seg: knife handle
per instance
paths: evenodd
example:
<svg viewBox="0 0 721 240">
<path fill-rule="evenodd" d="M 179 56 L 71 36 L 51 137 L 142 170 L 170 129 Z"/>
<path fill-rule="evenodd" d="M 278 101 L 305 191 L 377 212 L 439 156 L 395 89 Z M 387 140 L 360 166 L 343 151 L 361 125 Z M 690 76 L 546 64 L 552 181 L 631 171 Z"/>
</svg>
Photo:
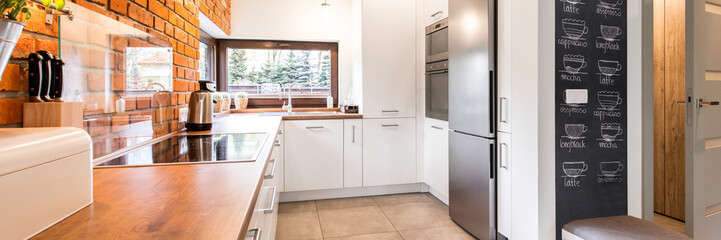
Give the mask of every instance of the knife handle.
<svg viewBox="0 0 721 240">
<path fill-rule="evenodd" d="M 29 95 L 29 101 L 32 102 L 44 102 L 40 97 L 40 88 L 42 76 L 41 66 L 43 58 L 40 54 L 36 53 L 31 53 L 28 58 L 29 63 L 28 68 L 29 79 L 28 83 Z"/>
<path fill-rule="evenodd" d="M 41 66 L 42 72 L 42 77 L 40 89 L 40 98 L 44 101 L 52 101 L 49 95 L 52 84 L 52 62 L 53 56 L 50 52 L 46 51 L 39 51 L 38 54 L 40 54 L 43 58 Z"/>
<path fill-rule="evenodd" d="M 52 97 L 54 102 L 63 102 L 62 96 L 63 86 L 63 66 L 65 65 L 65 61 L 59 58 L 60 57 L 55 57 L 52 61 L 53 69 L 52 74 L 53 72 L 53 78 L 51 90 L 50 97 Z"/>
</svg>

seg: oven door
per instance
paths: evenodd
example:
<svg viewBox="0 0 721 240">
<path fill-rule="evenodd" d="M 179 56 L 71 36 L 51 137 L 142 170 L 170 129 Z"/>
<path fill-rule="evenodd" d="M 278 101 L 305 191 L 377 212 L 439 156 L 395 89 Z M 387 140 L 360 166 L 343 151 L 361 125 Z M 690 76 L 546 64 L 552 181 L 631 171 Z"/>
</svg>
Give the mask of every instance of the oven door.
<svg viewBox="0 0 721 240">
<path fill-rule="evenodd" d="M 435 71 L 426 73 L 426 117 L 448 121 L 448 70 L 447 70 Z"/>
<path fill-rule="evenodd" d="M 431 63 L 446 60 L 448 59 L 448 27 L 444 27 L 446 28 L 439 29 L 426 35 L 426 63 Z"/>
</svg>

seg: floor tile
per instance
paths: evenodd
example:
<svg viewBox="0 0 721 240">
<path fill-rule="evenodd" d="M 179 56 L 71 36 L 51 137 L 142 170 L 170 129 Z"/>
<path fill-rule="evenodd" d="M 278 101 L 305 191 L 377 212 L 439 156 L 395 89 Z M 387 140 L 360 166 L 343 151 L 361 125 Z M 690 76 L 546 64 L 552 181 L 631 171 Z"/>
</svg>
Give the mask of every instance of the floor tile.
<svg viewBox="0 0 721 240">
<path fill-rule="evenodd" d="M 389 232 L 395 231 L 394 227 L 377 206 L 370 206 L 366 207 L 347 208 L 320 210 L 318 212 L 321 224 L 322 232 L 324 237 L 337 237 Z"/>
<path fill-rule="evenodd" d="M 412 193 L 408 194 L 400 194 L 392 195 L 374 196 L 373 198 L 378 205 L 402 204 L 402 203 L 425 202 L 433 201 L 432 197 L 425 193 Z"/>
<path fill-rule="evenodd" d="M 317 212 L 313 211 L 302 211 L 304 212 L 283 213 L 279 213 L 277 222 L 276 237 L 277 240 L 297 240 L 318 239 L 322 239 L 323 236 L 321 230 Z"/>
<path fill-rule="evenodd" d="M 368 197 L 361 197 L 357 198 L 344 198 L 340 199 L 320 200 L 316 201 L 316 205 L 318 210 L 330 209 L 347 208 L 355 207 L 374 206 L 376 205 L 372 198 Z"/>
<path fill-rule="evenodd" d="M 315 211 L 317 210 L 316 206 L 315 201 L 303 201 L 301 202 L 290 202 L 280 203 L 279 206 L 279 213 L 301 212 L 304 211 Z"/>
<path fill-rule="evenodd" d="M 325 238 L 325 240 L 404 240 L 398 232 L 389 232 L 387 233 L 381 233 L 362 235 L 350 236 L 346 237 L 332 238 Z"/>
<path fill-rule="evenodd" d="M 474 238 L 462 229 L 456 226 L 449 226 L 451 227 L 433 228 L 401 231 L 400 233 L 405 240 L 434 240 L 438 239 L 451 240 L 473 240 Z"/>
<path fill-rule="evenodd" d="M 455 224 L 450 218 L 447 206 L 433 201 L 429 202 L 421 202 L 400 204 L 388 205 L 379 206 L 398 231 L 407 230 L 451 226 L 455 226 Z"/>
</svg>

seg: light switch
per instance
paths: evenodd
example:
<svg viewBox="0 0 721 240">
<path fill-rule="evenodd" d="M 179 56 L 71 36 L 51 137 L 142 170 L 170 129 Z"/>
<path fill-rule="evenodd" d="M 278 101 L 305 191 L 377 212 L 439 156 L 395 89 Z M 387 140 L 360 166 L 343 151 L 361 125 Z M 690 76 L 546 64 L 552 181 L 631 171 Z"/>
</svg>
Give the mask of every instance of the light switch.
<svg viewBox="0 0 721 240">
<path fill-rule="evenodd" d="M 588 102 L 588 90 L 586 89 L 566 89 L 564 98 L 566 102 L 566 104 L 587 104 Z"/>
</svg>

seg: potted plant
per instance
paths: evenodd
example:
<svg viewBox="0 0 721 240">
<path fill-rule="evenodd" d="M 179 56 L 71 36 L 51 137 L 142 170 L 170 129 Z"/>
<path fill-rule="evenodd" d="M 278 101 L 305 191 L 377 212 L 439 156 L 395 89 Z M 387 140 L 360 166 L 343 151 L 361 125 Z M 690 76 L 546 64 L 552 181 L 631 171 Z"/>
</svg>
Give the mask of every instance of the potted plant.
<svg viewBox="0 0 721 240">
<path fill-rule="evenodd" d="M 239 93 L 236 95 L 235 102 L 236 109 L 247 109 L 248 101 L 248 97 L 247 93 L 246 93 L 242 92 L 244 93 Z"/>
<path fill-rule="evenodd" d="M 224 102 L 223 106 L 222 111 L 229 111 L 231 103 L 230 96 L 229 94 L 224 92 L 225 93 L 222 93 L 223 102 Z"/>
<path fill-rule="evenodd" d="M 222 94 L 217 92 L 213 93 L 212 94 L 212 98 L 214 101 L 213 108 L 213 112 L 215 113 L 219 113 L 222 111 L 223 107 L 223 103 L 224 103 Z"/>
<path fill-rule="evenodd" d="M 27 24 L 18 21 L 18 16 L 23 12 L 25 20 L 29 20 L 31 18 L 31 14 L 27 6 L 28 0 L 0 0 L 0 13 L 3 15 L 0 18 L 0 75 L 2 75 L 7 64 L 25 25 Z M 64 9 L 65 4 L 65 0 L 54 0 L 56 10 Z M 53 4 L 53 0 L 42 0 L 42 2 L 45 7 L 49 7 Z"/>
</svg>

